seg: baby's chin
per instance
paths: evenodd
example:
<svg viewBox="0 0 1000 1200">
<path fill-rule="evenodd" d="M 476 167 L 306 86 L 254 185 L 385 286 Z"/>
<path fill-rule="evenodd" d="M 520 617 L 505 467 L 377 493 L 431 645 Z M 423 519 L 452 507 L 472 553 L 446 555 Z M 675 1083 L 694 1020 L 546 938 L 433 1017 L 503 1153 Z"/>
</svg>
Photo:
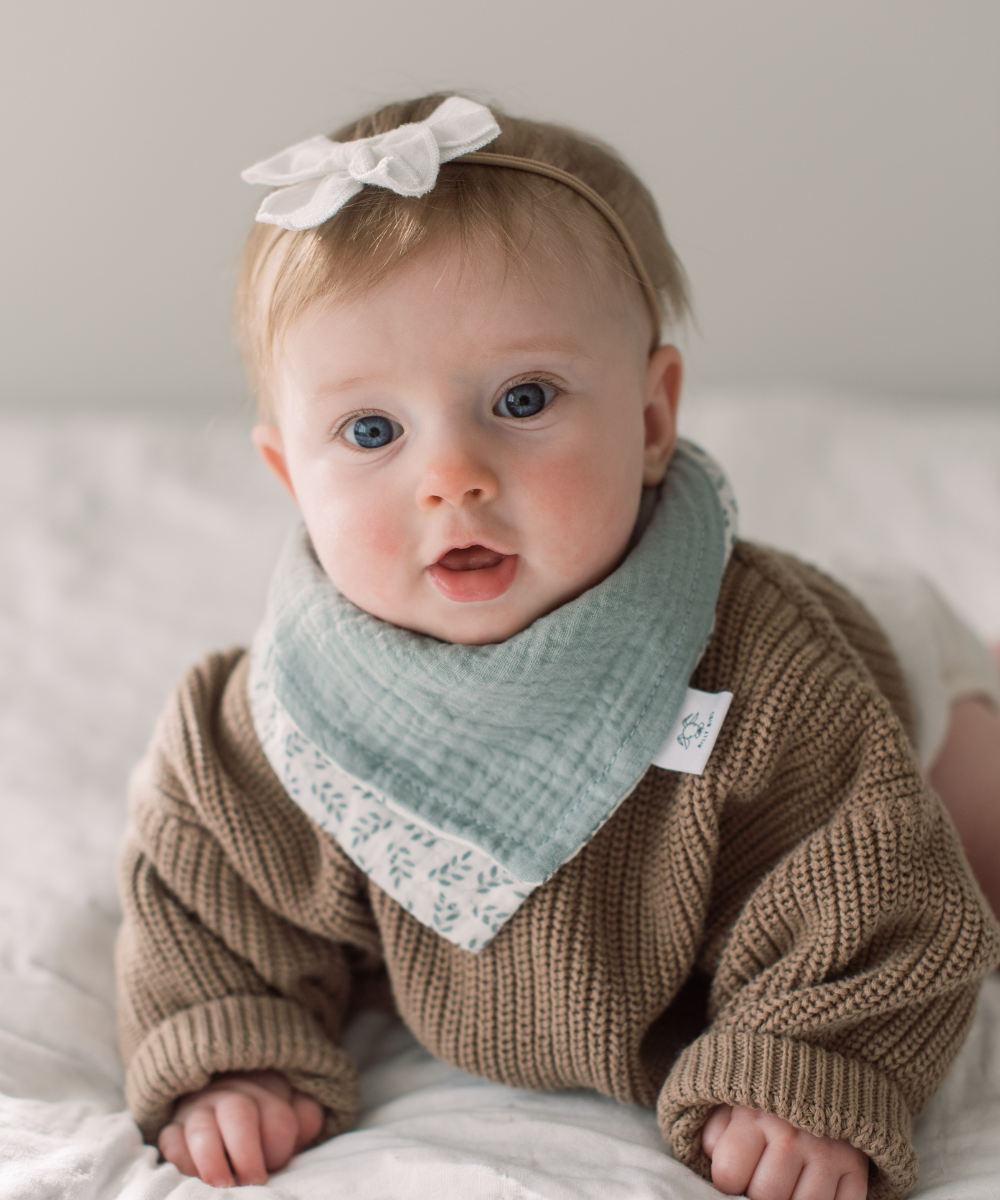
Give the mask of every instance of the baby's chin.
<svg viewBox="0 0 1000 1200">
<path fill-rule="evenodd" d="M 428 580 L 409 601 L 388 601 L 384 598 L 345 595 L 359 607 L 380 619 L 407 630 L 453 644 L 482 645 L 502 643 L 524 630 L 540 617 L 558 607 L 562 600 L 552 597 L 533 596 L 515 586 L 499 597 L 480 601 L 458 601 L 448 599 Z"/>
<path fill-rule="evenodd" d="M 537 619 L 552 609 L 541 605 L 525 608 L 520 605 L 506 604 L 501 600 L 459 603 L 443 599 L 420 613 L 400 614 L 400 619 L 393 622 L 403 628 L 454 644 L 471 645 L 485 645 L 505 642 L 528 627 Z"/>
</svg>

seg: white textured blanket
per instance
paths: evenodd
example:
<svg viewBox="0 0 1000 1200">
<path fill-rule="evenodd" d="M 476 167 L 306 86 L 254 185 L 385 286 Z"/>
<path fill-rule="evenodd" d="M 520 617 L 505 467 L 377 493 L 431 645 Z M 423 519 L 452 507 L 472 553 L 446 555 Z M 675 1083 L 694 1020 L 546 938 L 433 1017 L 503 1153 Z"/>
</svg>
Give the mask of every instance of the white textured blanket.
<svg viewBox="0 0 1000 1200">
<path fill-rule="evenodd" d="M 113 867 L 124 816 L 125 780 L 169 688 L 188 664 L 210 648 L 246 640 L 259 619 L 268 572 L 291 515 L 285 502 L 253 460 L 244 427 L 77 419 L 54 423 L 0 421 L 0 1196 L 5 1199 L 195 1200 L 215 1191 L 158 1162 L 122 1109 L 121 1070 L 115 1047 L 111 953 L 117 918 Z M 831 406 L 815 396 L 744 393 L 701 397 L 690 403 L 684 429 L 724 463 L 741 503 L 743 532 L 830 566 L 843 554 L 869 561 L 902 560 L 922 568 L 983 635 L 1000 640 L 1000 410 L 900 409 L 873 401 Z M 351 1047 L 366 1068 L 361 1128 L 300 1156 L 265 1188 L 248 1189 L 247 1196 L 437 1200 L 700 1199 L 715 1191 L 666 1156 L 651 1114 L 588 1094 L 539 1095 L 483 1083 L 434 1061 L 389 1021 L 367 1016 L 350 1031 Z M 993 976 L 983 992 L 975 1027 L 945 1085 L 920 1123 L 921 1195 L 939 1200 L 992 1200 L 1000 1195 L 1000 976 Z"/>
</svg>

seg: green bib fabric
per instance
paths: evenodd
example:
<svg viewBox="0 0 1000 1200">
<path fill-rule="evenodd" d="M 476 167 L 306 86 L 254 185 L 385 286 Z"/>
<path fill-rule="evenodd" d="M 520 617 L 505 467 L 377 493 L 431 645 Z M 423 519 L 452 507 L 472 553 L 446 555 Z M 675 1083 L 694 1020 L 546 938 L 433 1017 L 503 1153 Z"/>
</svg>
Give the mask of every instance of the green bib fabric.
<svg viewBox="0 0 1000 1200">
<path fill-rule="evenodd" d="M 718 469 L 695 447 L 680 443 L 646 528 L 618 568 L 604 581 L 501 644 L 476 646 L 450 644 L 393 626 L 364 612 L 339 593 L 319 566 L 303 528 L 289 540 L 278 563 L 255 652 L 266 683 L 299 730 L 340 768 L 422 822 L 485 852 L 518 880 L 536 883 L 546 880 L 587 842 L 643 776 L 678 716 L 690 676 L 710 634 L 732 528 L 721 499 Z"/>
</svg>

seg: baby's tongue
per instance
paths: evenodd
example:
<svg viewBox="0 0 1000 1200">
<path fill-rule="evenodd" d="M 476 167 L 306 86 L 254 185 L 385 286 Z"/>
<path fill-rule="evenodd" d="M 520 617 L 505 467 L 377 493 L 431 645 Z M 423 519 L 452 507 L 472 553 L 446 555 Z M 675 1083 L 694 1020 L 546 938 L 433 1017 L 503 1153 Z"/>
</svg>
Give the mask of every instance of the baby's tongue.
<svg viewBox="0 0 1000 1200">
<path fill-rule="evenodd" d="M 438 560 L 438 565 L 450 570 L 459 571 L 469 571 L 493 567 L 499 564 L 506 556 L 482 546 L 475 545 L 461 549 L 453 549 Z"/>
</svg>

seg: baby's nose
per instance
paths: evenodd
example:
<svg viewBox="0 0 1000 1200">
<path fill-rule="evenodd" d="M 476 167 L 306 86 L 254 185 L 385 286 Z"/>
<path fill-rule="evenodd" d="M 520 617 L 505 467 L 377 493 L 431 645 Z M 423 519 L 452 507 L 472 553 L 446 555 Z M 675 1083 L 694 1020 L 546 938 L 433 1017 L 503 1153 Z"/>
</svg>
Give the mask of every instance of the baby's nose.
<svg viewBox="0 0 1000 1200">
<path fill-rule="evenodd" d="M 480 503 L 493 499 L 498 493 L 499 481 L 493 468 L 480 456 L 473 453 L 469 447 L 453 445 L 438 452 L 427 463 L 418 489 L 417 502 L 423 508 L 432 509 L 444 504 L 456 507 L 471 503 Z"/>
</svg>

